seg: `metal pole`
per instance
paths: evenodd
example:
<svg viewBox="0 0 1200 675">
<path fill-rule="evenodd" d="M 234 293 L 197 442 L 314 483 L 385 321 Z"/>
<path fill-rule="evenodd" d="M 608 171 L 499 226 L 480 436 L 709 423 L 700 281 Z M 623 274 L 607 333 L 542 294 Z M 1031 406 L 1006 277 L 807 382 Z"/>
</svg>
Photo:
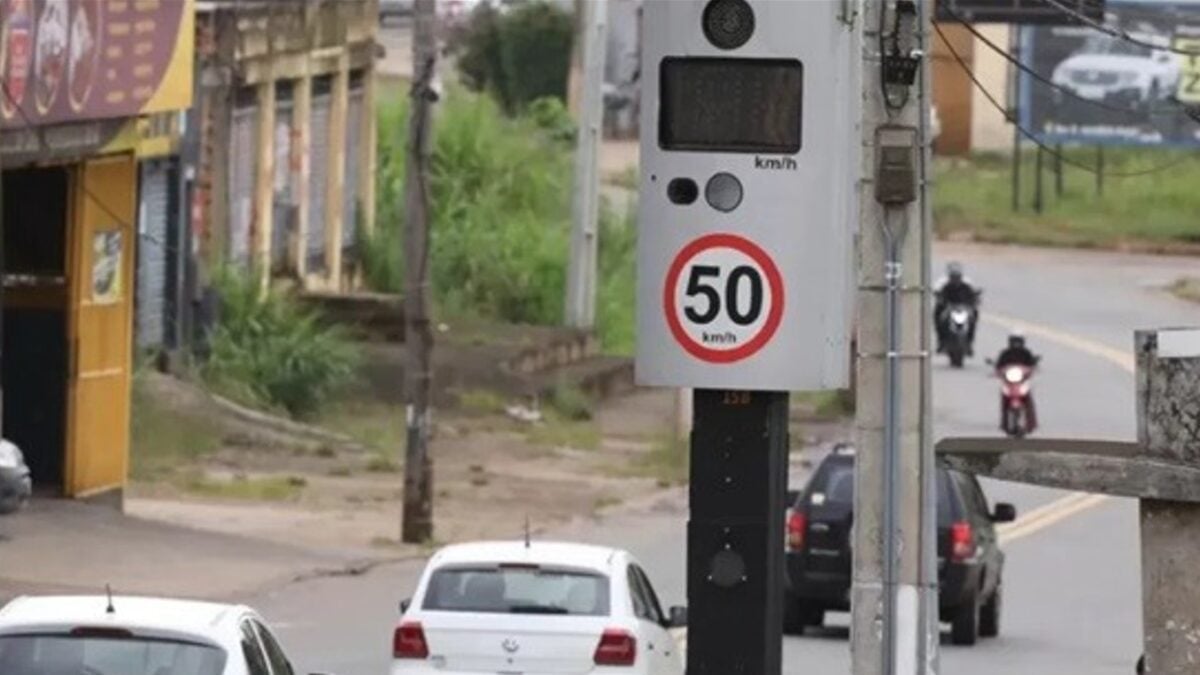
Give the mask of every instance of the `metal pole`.
<svg viewBox="0 0 1200 675">
<path fill-rule="evenodd" d="M 1104 146 L 1097 146 L 1097 166 L 1095 174 L 1096 178 L 1096 195 L 1102 197 L 1104 193 L 1104 187 L 1105 162 L 1106 158 Z"/>
<path fill-rule="evenodd" d="M 1055 177 L 1055 187 L 1056 197 L 1061 199 L 1064 192 L 1064 177 L 1063 148 L 1062 144 L 1057 144 L 1056 147 L 1054 167 Z"/>
<path fill-rule="evenodd" d="M 1039 145 L 1036 150 L 1035 165 L 1034 208 L 1036 213 L 1041 214 L 1044 209 L 1043 178 L 1044 162 L 1044 149 Z"/>
<path fill-rule="evenodd" d="M 0 162 L 0 439 L 4 439 L 4 396 L 3 365 L 4 313 L 6 309 L 6 254 L 7 244 L 5 240 L 6 226 L 6 220 L 4 216 L 3 185 L 3 169 L 2 162 Z"/>
<path fill-rule="evenodd" d="M 573 221 L 565 305 L 566 324 L 576 328 L 591 328 L 594 324 L 597 267 L 599 191 L 598 152 L 601 141 L 603 116 L 603 88 L 607 38 L 607 0 L 588 0 L 583 3 L 584 15 L 582 39 L 584 79 L 576 150 L 572 215 Z"/>
<path fill-rule="evenodd" d="M 1022 154 L 1021 135 L 1017 125 L 1013 123 L 1012 176 L 1012 209 L 1014 213 L 1021 211 L 1021 188 Z M 1017 99 L 1016 86 L 1018 79 L 1016 75 L 1016 68 L 1010 63 L 1008 67 L 1009 76 L 1010 104 L 1010 118 L 1015 120 L 1015 112 L 1018 107 L 1015 103 Z M 1016 58 L 1020 58 L 1020 29 L 1014 26 L 1010 31 L 1010 53 Z"/>
<path fill-rule="evenodd" d="M 424 543 L 433 535 L 433 468 L 429 450 L 433 336 L 429 313 L 429 185 L 433 128 L 433 105 L 437 98 L 433 85 L 436 76 L 437 46 L 435 30 L 435 0 L 416 0 L 414 11 L 415 25 L 413 49 L 414 81 L 412 86 L 407 149 L 408 160 L 404 200 L 405 226 L 405 340 L 408 356 L 405 367 L 406 391 L 406 451 L 404 497 L 401 537 L 405 543 Z"/>
</svg>

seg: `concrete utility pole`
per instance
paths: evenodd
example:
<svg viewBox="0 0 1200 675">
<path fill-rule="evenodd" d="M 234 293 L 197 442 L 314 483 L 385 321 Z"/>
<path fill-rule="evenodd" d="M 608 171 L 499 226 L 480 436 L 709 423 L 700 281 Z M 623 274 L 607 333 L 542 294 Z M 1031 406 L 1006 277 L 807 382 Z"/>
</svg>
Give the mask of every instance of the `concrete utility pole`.
<svg viewBox="0 0 1200 675">
<path fill-rule="evenodd" d="M 928 59 L 911 60 L 924 52 L 932 7 L 930 1 L 884 0 L 863 3 L 863 167 L 874 167 L 860 185 L 857 418 L 858 449 L 856 479 L 851 644 L 854 675 L 922 675 L 936 672 L 938 637 L 934 475 L 930 410 L 930 265 L 928 190 Z M 917 68 L 913 84 L 883 84 L 887 66 Z M 891 71 L 888 81 L 905 80 Z"/>
<path fill-rule="evenodd" d="M 433 129 L 432 109 L 438 95 L 434 88 L 437 60 L 435 0 L 416 0 L 414 9 L 415 25 L 413 47 L 414 79 L 411 90 L 404 211 L 405 215 L 405 340 L 408 356 L 405 369 L 406 389 L 406 453 L 402 539 L 405 543 L 422 543 L 432 538 L 433 469 L 429 449 L 433 336 L 429 311 L 429 267 L 430 171 Z"/>
<path fill-rule="evenodd" d="M 572 214 L 573 221 L 568 272 L 565 311 L 566 324 L 576 328 L 590 328 L 594 326 L 598 244 L 599 177 L 598 156 L 602 139 L 604 75 L 607 39 L 607 0 L 587 0 L 581 3 L 584 14 L 581 19 L 582 31 L 579 35 L 583 50 L 583 87 L 578 118 L 577 150 L 575 160 Z"/>
</svg>

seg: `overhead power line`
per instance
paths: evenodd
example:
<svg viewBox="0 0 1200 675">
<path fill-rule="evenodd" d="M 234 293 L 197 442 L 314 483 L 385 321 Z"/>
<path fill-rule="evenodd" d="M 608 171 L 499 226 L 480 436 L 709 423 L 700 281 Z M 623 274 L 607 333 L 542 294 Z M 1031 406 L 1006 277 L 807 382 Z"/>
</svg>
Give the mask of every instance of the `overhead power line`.
<svg viewBox="0 0 1200 675">
<path fill-rule="evenodd" d="M 1093 174 L 1101 173 L 1097 167 L 1075 160 L 1042 142 L 1033 132 L 1022 126 L 1013 114 L 982 83 L 969 65 L 955 48 L 945 34 L 940 25 L 935 23 L 934 28 L 943 43 L 954 59 L 992 106 L 998 110 L 1008 122 L 1012 123 L 1018 132 L 1042 150 L 1063 163 Z M 1185 155 L 1176 160 L 1150 169 L 1129 172 L 1103 171 L 1103 175 L 1124 178 L 1146 176 L 1167 171 L 1192 160 L 1191 155 Z"/>
<path fill-rule="evenodd" d="M 1165 51 L 1189 57 L 1200 57 L 1200 51 L 1186 50 L 1169 45 L 1165 46 L 1156 44 L 1139 38 L 1121 28 L 1110 26 L 1081 13 L 1061 0 L 1041 0 L 1083 24 L 1095 30 L 1115 38 L 1121 39 L 1136 45 L 1159 51 Z"/>
</svg>

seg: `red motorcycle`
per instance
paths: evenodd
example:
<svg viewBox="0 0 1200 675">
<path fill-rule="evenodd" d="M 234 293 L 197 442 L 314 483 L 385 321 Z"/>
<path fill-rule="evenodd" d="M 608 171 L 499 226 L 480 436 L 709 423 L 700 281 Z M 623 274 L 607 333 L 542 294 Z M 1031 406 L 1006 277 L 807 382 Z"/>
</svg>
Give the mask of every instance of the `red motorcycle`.
<svg viewBox="0 0 1200 675">
<path fill-rule="evenodd" d="M 1037 418 L 1032 396 L 1032 385 L 1031 381 L 1035 368 L 1023 365 L 1008 365 L 997 367 L 996 371 L 1001 381 L 1001 427 L 1010 438 L 1022 438 L 1034 432 L 1037 427 Z"/>
</svg>

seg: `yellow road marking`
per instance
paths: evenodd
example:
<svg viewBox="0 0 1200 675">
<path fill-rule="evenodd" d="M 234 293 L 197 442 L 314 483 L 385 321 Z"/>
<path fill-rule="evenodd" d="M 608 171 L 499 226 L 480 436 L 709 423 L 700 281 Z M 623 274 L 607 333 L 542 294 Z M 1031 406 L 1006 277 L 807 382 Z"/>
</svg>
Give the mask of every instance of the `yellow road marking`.
<svg viewBox="0 0 1200 675">
<path fill-rule="evenodd" d="M 1136 373 L 1136 361 L 1132 353 L 1123 351 L 1056 329 L 989 311 L 981 316 L 984 320 L 1010 331 L 1014 331 L 1041 338 L 1067 348 L 1110 362 L 1130 374 Z M 1010 524 L 997 528 L 1000 543 L 1007 543 L 1029 536 L 1071 517 L 1107 502 L 1110 497 L 1085 493 L 1073 493 L 1032 511 Z"/>
</svg>

